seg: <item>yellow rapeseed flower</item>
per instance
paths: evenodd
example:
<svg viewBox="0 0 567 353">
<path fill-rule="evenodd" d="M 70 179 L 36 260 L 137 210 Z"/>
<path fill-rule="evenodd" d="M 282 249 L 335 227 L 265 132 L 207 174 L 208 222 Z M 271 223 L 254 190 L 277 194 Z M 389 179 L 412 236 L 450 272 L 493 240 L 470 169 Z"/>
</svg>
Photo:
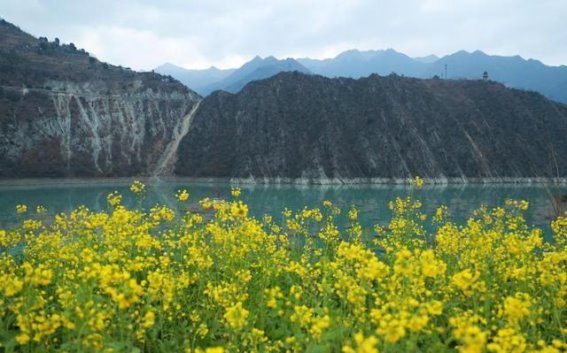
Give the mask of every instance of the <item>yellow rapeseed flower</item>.
<svg viewBox="0 0 567 353">
<path fill-rule="evenodd" d="M 530 313 L 531 299 L 528 294 L 519 292 L 513 297 L 509 297 L 505 298 L 503 308 L 504 314 L 510 323 L 513 324 L 517 322 Z"/>
<path fill-rule="evenodd" d="M 145 315 L 142 322 L 142 326 L 147 329 L 152 328 L 155 323 L 155 314 L 154 312 L 150 310 Z"/>
<path fill-rule="evenodd" d="M 376 346 L 378 342 L 377 338 L 373 336 L 368 337 L 364 337 L 363 332 L 358 332 L 354 337 L 356 345 L 355 344 L 356 349 L 348 345 L 343 346 L 342 351 L 344 353 L 377 353 L 379 352 Z"/>
<path fill-rule="evenodd" d="M 145 186 L 141 181 L 137 180 L 136 180 L 131 184 L 130 189 L 130 191 L 137 194 L 143 193 L 145 190 Z"/>
<path fill-rule="evenodd" d="M 408 351 L 473 353 L 496 352 L 556 353 L 566 351 L 564 321 L 567 293 L 567 216 L 559 217 L 551 223 L 551 235 L 527 223 L 523 215 L 528 203 L 512 200 L 497 208 L 481 207 L 465 222 L 450 221 L 448 208 L 442 206 L 434 217 L 425 217 L 429 209 L 410 195 L 396 199 L 389 204 L 393 214 L 390 223 L 375 226 L 375 234 L 360 224 L 354 207 L 345 217 L 337 217 L 342 211 L 328 200 L 322 209 L 301 207 L 294 211 L 286 208 L 281 217 L 264 216 L 261 220 L 249 215 L 248 205 L 239 199 L 226 200 L 204 199 L 199 204 L 212 212 L 197 214 L 182 207 L 172 208 L 159 204 L 147 209 L 123 205 L 120 193 L 108 194 L 109 209 L 98 211 L 82 207 L 52 216 L 23 215 L 0 230 L 0 321 L 8 323 L 3 334 L 13 351 L 37 352 L 66 350 L 111 352 L 122 347 L 138 347 L 151 353 L 161 348 L 192 353 L 247 352 L 300 352 L 320 349 L 346 352 Z M 176 196 L 181 203 L 189 197 L 181 189 Z M 433 218 L 433 228 L 422 220 Z"/>
<path fill-rule="evenodd" d="M 241 194 L 241 190 L 242 189 L 235 187 L 231 189 L 231 195 L 236 198 L 240 196 Z"/>
<path fill-rule="evenodd" d="M 248 206 L 241 201 L 237 201 L 239 202 L 235 202 L 231 203 L 230 210 L 231 214 L 235 217 L 240 218 L 246 217 L 248 213 Z"/>
<path fill-rule="evenodd" d="M 184 189 L 180 190 L 178 190 L 176 194 L 176 197 L 179 202 L 183 202 L 187 201 L 189 197 L 189 193 Z"/>
<path fill-rule="evenodd" d="M 418 189 L 422 187 L 424 183 L 424 180 L 418 176 L 415 176 L 413 180 L 413 184 L 414 184 L 417 189 L 418 187 Z"/>
<path fill-rule="evenodd" d="M 113 191 L 107 195 L 107 199 L 108 203 L 112 206 L 117 206 L 121 203 L 122 199 L 122 195 L 120 195 L 117 191 Z"/>
<path fill-rule="evenodd" d="M 239 302 L 227 308 L 225 312 L 224 317 L 229 327 L 236 330 L 241 330 L 246 325 L 247 319 L 249 315 L 249 311 L 243 308 L 242 302 Z"/>
<path fill-rule="evenodd" d="M 205 353 L 223 353 L 225 352 L 224 348 L 220 347 L 209 347 L 211 348 L 206 348 Z"/>
</svg>

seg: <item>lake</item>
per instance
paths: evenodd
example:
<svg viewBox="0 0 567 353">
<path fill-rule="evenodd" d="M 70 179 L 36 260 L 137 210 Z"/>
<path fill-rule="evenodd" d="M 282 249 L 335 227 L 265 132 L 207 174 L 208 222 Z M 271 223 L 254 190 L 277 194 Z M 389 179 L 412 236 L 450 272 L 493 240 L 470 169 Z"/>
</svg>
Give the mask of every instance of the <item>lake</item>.
<svg viewBox="0 0 567 353">
<path fill-rule="evenodd" d="M 454 220 L 463 221 L 482 204 L 493 206 L 502 205 L 506 199 L 524 199 L 530 202 L 530 208 L 526 215 L 530 223 L 543 228 L 548 234 L 550 218 L 553 214 L 552 200 L 554 196 L 567 195 L 567 186 L 519 185 L 461 185 L 427 186 L 415 191 L 410 186 L 378 185 L 327 185 L 323 186 L 244 184 L 239 186 L 242 190 L 241 198 L 248 204 L 252 215 L 260 217 L 265 214 L 272 214 L 276 221 L 284 208 L 295 210 L 306 207 L 320 207 L 324 200 L 330 200 L 339 207 L 346 209 L 354 204 L 360 209 L 359 216 L 363 226 L 370 226 L 377 223 L 383 224 L 388 222 L 391 216 L 388 206 L 389 201 L 412 193 L 423 202 L 425 213 L 432 214 L 437 206 L 443 204 L 449 207 Z M 115 189 L 124 195 L 124 204 L 131 206 L 136 205 L 136 198 L 129 190 L 129 186 L 133 179 L 114 179 L 82 180 L 72 180 L 18 181 L 3 181 L 0 185 L 0 228 L 8 228 L 18 220 L 15 208 L 17 204 L 25 204 L 33 211 L 37 205 L 44 205 L 50 214 L 71 210 L 80 205 L 84 205 L 93 210 L 102 210 L 107 208 L 106 195 Z M 190 194 L 190 203 L 195 202 L 205 197 L 218 198 L 230 198 L 231 185 L 227 183 L 197 183 L 182 179 L 170 179 L 166 180 L 145 180 L 147 187 L 144 207 L 150 207 L 158 203 L 176 207 L 175 192 L 179 189 L 187 189 Z"/>
</svg>

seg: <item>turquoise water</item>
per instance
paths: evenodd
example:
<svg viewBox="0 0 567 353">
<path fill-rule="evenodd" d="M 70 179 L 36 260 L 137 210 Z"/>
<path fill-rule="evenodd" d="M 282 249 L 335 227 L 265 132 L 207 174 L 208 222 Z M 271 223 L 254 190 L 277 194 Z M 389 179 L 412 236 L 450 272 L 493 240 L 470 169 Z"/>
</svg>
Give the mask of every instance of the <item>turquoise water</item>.
<svg viewBox="0 0 567 353">
<path fill-rule="evenodd" d="M 482 204 L 493 206 L 502 205 L 506 199 L 524 199 L 530 202 L 530 208 L 526 216 L 531 223 L 548 231 L 550 220 L 554 214 L 551 200 L 555 197 L 567 194 L 567 186 L 555 186 L 549 187 L 529 185 L 473 185 L 427 186 L 419 190 L 413 190 L 407 186 L 375 186 L 371 185 L 339 186 L 251 185 L 238 185 L 242 190 L 242 199 L 249 204 L 251 214 L 258 217 L 264 214 L 271 214 L 278 218 L 284 208 L 295 210 L 305 207 L 319 207 L 324 200 L 331 200 L 336 205 L 345 209 L 354 204 L 360 209 L 359 215 L 363 226 L 387 223 L 392 215 L 387 206 L 389 201 L 399 197 L 404 197 L 411 192 L 423 202 L 425 212 L 431 215 L 440 204 L 447 205 L 456 221 L 463 221 Z M 81 180 L 25 182 L 3 182 L 0 186 L 0 227 L 8 228 L 18 220 L 15 208 L 17 204 L 25 204 L 33 211 L 37 205 L 46 206 L 50 215 L 71 210 L 80 205 L 84 205 L 93 210 L 102 210 L 107 208 L 106 195 L 110 192 L 116 190 L 124 194 L 124 203 L 133 207 L 136 203 L 134 195 L 128 191 L 132 179 L 110 180 Z M 144 207 L 150 207 L 158 203 L 176 207 L 177 203 L 174 196 L 177 190 L 183 188 L 190 192 L 190 202 L 195 202 L 205 197 L 218 198 L 230 198 L 231 184 L 207 184 L 190 182 L 182 179 L 145 181 L 147 190 Z"/>
</svg>

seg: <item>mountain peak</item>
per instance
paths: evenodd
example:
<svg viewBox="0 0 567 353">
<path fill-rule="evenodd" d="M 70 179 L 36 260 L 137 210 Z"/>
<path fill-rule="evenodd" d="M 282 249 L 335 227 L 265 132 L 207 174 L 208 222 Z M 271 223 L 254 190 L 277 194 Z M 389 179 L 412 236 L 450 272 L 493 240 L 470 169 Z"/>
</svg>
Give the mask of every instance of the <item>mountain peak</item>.
<svg viewBox="0 0 567 353">
<path fill-rule="evenodd" d="M 451 56 L 461 56 L 470 55 L 470 53 L 468 51 L 464 50 L 460 50 L 452 54 L 449 55 Z"/>
<path fill-rule="evenodd" d="M 346 50 L 333 58 L 323 59 L 313 59 L 307 58 L 297 59 L 291 58 L 279 59 L 273 56 L 262 57 L 256 56 L 239 68 L 228 73 L 224 70 L 219 70 L 223 75 L 215 75 L 216 69 L 194 70 L 215 78 L 210 80 L 209 91 L 198 90 L 205 95 L 216 89 L 225 89 L 235 93 L 252 79 L 265 78 L 283 71 L 295 71 L 318 74 L 329 77 L 343 77 L 358 78 L 376 74 L 384 76 L 394 73 L 400 75 L 420 78 L 443 77 L 458 79 L 479 79 L 485 70 L 489 73 L 490 79 L 512 87 L 537 90 L 552 99 L 562 102 L 567 102 L 567 89 L 564 84 L 567 80 L 567 72 L 564 67 L 549 67 L 534 59 L 526 60 L 519 56 L 502 56 L 490 55 L 480 50 L 461 50 L 442 57 L 434 55 L 412 58 L 392 48 L 362 51 L 357 49 Z M 189 87 L 196 88 L 195 83 L 190 82 Z"/>
<path fill-rule="evenodd" d="M 264 60 L 261 56 L 257 55 L 253 57 L 248 63 L 252 63 L 259 62 L 265 61 Z"/>
<path fill-rule="evenodd" d="M 162 70 L 175 69 L 180 69 L 181 67 L 172 63 L 168 62 L 165 63 L 159 66 L 154 69 L 156 71 Z"/>
<path fill-rule="evenodd" d="M 272 56 L 267 57 L 263 59 L 257 55 L 255 58 L 248 62 L 225 78 L 211 86 L 211 91 L 221 89 L 230 92 L 237 92 L 249 82 L 270 77 L 284 71 L 297 71 L 306 73 L 310 73 L 308 69 L 306 68 L 295 59 L 289 58 L 280 60 Z"/>
</svg>

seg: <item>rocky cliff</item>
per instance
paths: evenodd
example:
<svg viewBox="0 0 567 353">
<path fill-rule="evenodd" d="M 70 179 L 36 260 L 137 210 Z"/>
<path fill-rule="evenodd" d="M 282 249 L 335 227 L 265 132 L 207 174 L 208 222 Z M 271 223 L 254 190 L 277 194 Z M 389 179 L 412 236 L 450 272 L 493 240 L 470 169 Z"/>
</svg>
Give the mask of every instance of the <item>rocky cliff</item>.
<svg viewBox="0 0 567 353">
<path fill-rule="evenodd" d="M 56 39 L 50 42 L 45 38 L 35 38 L 6 22 L 0 20 L 0 177 L 121 176 L 169 173 L 172 168 L 180 138 L 185 134 L 200 97 L 176 81 L 153 73 L 137 73 L 128 69 L 102 63 L 82 50 L 76 49 L 73 44 L 63 45 Z"/>
<path fill-rule="evenodd" d="M 141 73 L 103 63 L 72 44 L 61 44 L 58 39 L 35 38 L 0 19 L 0 177 L 128 176 L 177 174 L 183 176 L 232 178 L 273 181 L 321 182 L 386 181 L 409 178 L 415 175 L 442 181 L 465 181 L 473 179 L 510 180 L 517 178 L 567 178 L 567 106 L 547 99 L 540 94 L 507 88 L 500 84 L 488 81 L 421 79 L 374 75 L 356 80 L 345 78 L 332 79 L 298 73 L 282 73 L 267 79 L 249 83 L 237 95 L 219 91 L 204 99 L 171 78 L 152 73 Z"/>
<path fill-rule="evenodd" d="M 283 73 L 268 79 L 251 83 L 236 95 L 217 91 L 202 102 L 187 135 L 180 143 L 176 174 L 197 177 L 217 177 L 307 181 L 390 180 L 418 175 L 439 180 L 486 178 L 505 180 L 512 178 L 567 177 L 567 106 L 553 102 L 536 93 L 506 88 L 500 84 L 488 81 L 424 80 L 395 76 L 381 77 L 376 75 L 357 80 L 341 78 L 333 79 L 296 73 Z"/>
</svg>

